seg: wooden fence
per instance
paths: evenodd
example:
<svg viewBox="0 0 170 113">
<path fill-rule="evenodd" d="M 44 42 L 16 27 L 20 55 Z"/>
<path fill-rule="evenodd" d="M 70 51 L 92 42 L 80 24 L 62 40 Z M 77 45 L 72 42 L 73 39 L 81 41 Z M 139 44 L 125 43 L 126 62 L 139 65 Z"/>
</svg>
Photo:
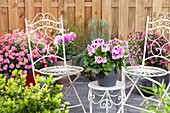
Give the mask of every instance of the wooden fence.
<svg viewBox="0 0 170 113">
<path fill-rule="evenodd" d="M 104 19 L 104 17 L 112 28 L 112 31 L 110 31 L 112 38 L 117 37 L 120 39 L 127 40 L 129 34 L 134 32 L 136 30 L 145 30 L 146 16 L 149 15 L 153 17 L 153 16 L 162 11 L 169 12 L 170 12 L 170 0 L 0 0 L 0 35 L 3 35 L 5 31 L 6 32 L 10 32 L 15 29 L 19 28 L 24 30 L 25 26 L 24 18 L 31 20 L 37 13 L 41 12 L 43 13 L 48 12 L 52 13 L 58 19 L 59 15 L 63 15 L 64 17 L 64 21 L 68 23 L 68 24 L 73 22 L 75 19 L 77 23 L 78 23 L 84 26 L 86 26 L 88 22 L 90 19 L 95 17 L 95 16 L 99 19 Z"/>
</svg>

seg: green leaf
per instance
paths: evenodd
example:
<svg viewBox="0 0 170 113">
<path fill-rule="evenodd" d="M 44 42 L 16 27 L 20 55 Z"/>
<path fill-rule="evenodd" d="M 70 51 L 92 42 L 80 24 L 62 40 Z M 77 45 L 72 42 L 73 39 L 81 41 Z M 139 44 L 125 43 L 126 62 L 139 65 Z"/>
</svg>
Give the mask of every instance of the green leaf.
<svg viewBox="0 0 170 113">
<path fill-rule="evenodd" d="M 92 70 L 92 67 L 89 67 L 89 66 L 85 68 L 85 72 L 88 72 Z"/>
<path fill-rule="evenodd" d="M 92 71 L 93 73 L 98 74 L 99 74 L 100 70 L 101 69 L 93 68 Z"/>
</svg>

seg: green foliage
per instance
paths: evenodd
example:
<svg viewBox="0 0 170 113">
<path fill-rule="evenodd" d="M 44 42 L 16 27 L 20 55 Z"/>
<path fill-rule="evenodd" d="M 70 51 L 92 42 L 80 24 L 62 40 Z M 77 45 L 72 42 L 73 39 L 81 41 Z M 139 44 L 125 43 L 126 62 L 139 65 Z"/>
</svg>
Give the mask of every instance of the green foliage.
<svg viewBox="0 0 170 113">
<path fill-rule="evenodd" d="M 73 47 L 75 51 L 76 49 L 76 53 L 74 54 L 77 54 L 83 50 L 84 50 L 85 46 L 83 43 L 85 42 L 85 39 L 84 28 L 82 28 L 81 24 L 79 25 L 77 25 L 76 21 L 72 21 L 74 22 L 72 24 L 68 24 L 63 27 L 68 31 L 70 31 L 76 33 L 77 38 L 73 41 Z"/>
<path fill-rule="evenodd" d="M 10 78 L 7 82 L 7 83 L 5 86 L 6 80 L 6 76 L 3 77 L 1 73 L 0 78 L 0 91 L 1 89 L 0 96 L 0 113 L 62 113 L 67 113 L 70 111 L 65 108 L 70 104 L 67 102 L 62 105 L 61 104 L 61 100 L 63 96 L 61 92 L 60 94 L 60 90 L 62 89 L 62 86 L 57 84 L 54 86 L 53 84 L 55 80 L 54 79 L 52 76 L 46 78 L 37 76 L 36 83 L 36 84 L 34 87 L 31 83 L 31 87 L 29 89 L 27 85 L 25 88 L 26 76 L 28 75 L 19 76 L 22 71 L 23 70 L 17 71 L 19 70 L 14 70 L 13 73 L 14 74 L 14 78 Z M 40 88 L 44 83 L 47 84 L 46 86 L 40 89 Z M 58 108 L 62 107 L 65 109 L 62 111 Z"/>
<path fill-rule="evenodd" d="M 157 87 L 153 82 L 152 87 L 140 86 L 144 92 L 154 95 L 150 98 L 157 98 L 161 104 L 158 106 L 158 103 L 152 102 L 152 101 L 146 104 L 144 103 L 148 100 L 146 98 L 141 104 L 141 105 L 145 104 L 147 110 L 151 111 L 149 112 L 148 113 L 152 112 L 157 113 L 169 113 L 170 111 L 170 99 L 168 98 L 169 94 L 168 92 L 166 96 L 164 92 L 166 87 L 164 83 L 162 87 Z M 147 113 L 148 112 L 141 112 L 143 113 Z"/>
<path fill-rule="evenodd" d="M 101 46 L 97 47 L 97 50 L 96 48 L 94 53 L 93 51 L 91 55 L 90 54 L 91 50 L 90 52 L 89 48 L 92 49 L 92 47 L 91 45 L 88 45 L 88 50 L 87 48 L 84 52 L 86 53 L 84 54 L 85 58 L 84 62 L 85 72 L 87 72 L 92 71 L 93 73 L 98 74 L 102 71 L 104 74 L 109 75 L 109 73 L 112 69 L 116 67 L 119 72 L 121 71 L 123 65 L 125 68 L 124 62 L 122 61 L 126 61 L 126 58 L 123 56 L 127 55 L 127 45 L 124 44 L 124 42 L 117 39 L 113 39 L 115 40 L 109 40 L 111 41 L 107 44 L 104 45 L 108 45 L 109 49 L 110 50 L 104 51 L 102 51 L 102 47 Z M 118 58 L 118 57 L 114 59 L 112 54 L 111 51 L 114 47 L 118 47 L 117 46 L 121 47 L 124 52 L 121 57 Z M 98 63 L 96 59 L 96 57 L 106 58 L 106 62 L 103 63 L 103 62 Z M 93 41 L 99 40 L 101 39 L 97 39 Z M 117 40 L 119 42 L 114 42 Z M 113 41 L 113 43 L 109 43 L 111 42 Z M 93 45 L 95 43 L 91 44 Z M 120 52 L 121 51 L 117 52 L 120 53 Z"/>
<path fill-rule="evenodd" d="M 84 43 L 77 47 L 82 49 L 79 49 L 79 54 L 78 54 L 74 57 L 73 61 L 77 63 L 77 65 L 82 66 L 82 68 L 85 64 L 84 63 L 85 58 L 84 53 L 85 48 L 86 50 L 87 44 L 91 44 L 92 41 L 98 38 L 105 39 L 103 40 L 107 41 L 109 40 L 108 31 L 109 29 L 110 31 L 109 26 L 106 20 L 99 20 L 96 18 L 91 19 L 88 23 L 88 33 L 87 33 L 83 35 L 83 34 L 81 35 L 83 39 L 81 39 Z M 82 28 L 78 29 L 81 30 L 81 29 Z"/>
<path fill-rule="evenodd" d="M 91 19 L 88 23 L 88 27 L 89 31 L 88 30 L 89 34 L 89 39 L 87 39 L 87 44 L 91 44 L 91 41 L 96 39 L 98 38 L 105 39 L 103 40 L 107 41 L 109 40 L 108 31 L 109 29 L 110 31 L 109 26 L 106 20 L 105 19 L 103 20 L 99 20 L 96 18 Z"/>
</svg>

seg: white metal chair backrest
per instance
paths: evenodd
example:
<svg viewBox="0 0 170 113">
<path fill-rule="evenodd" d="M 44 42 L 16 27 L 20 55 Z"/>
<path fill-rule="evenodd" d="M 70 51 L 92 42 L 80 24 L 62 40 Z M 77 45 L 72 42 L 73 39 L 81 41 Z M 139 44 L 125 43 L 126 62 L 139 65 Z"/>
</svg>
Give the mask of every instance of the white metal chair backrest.
<svg viewBox="0 0 170 113">
<path fill-rule="evenodd" d="M 63 32 L 59 32 L 62 31 L 63 31 L 63 20 L 62 15 L 57 21 L 52 14 L 48 13 L 42 14 L 43 13 L 38 13 L 35 17 L 31 23 L 30 21 L 25 19 L 26 27 L 26 33 L 28 37 L 29 48 L 30 52 L 32 67 L 32 68 L 34 79 L 35 81 L 35 66 L 37 62 L 44 58 L 51 57 L 56 57 L 62 59 L 64 62 L 64 66 L 66 66 L 66 61 L 65 48 Z M 60 33 L 61 34 L 62 34 L 63 53 L 63 57 L 61 57 L 57 55 L 59 47 L 57 45 L 57 51 L 53 54 L 51 54 L 51 46 L 54 45 L 54 37 Z M 33 58 L 32 51 L 33 51 L 31 47 L 31 40 L 32 42 L 33 40 L 37 47 L 39 44 L 43 45 L 44 49 L 46 52 L 46 54 L 45 55 L 41 55 L 38 51 L 39 57 L 35 62 Z M 39 38 L 35 40 L 34 41 L 34 36 L 37 37 L 34 35 L 32 35 L 36 32 L 39 33 Z M 48 43 L 43 41 L 48 41 Z"/>
<path fill-rule="evenodd" d="M 143 66 L 145 65 L 145 61 L 150 59 L 151 58 L 162 58 L 164 60 L 168 60 L 166 61 L 170 62 L 169 56 L 170 58 L 170 53 L 167 53 L 167 49 L 169 48 L 170 50 L 170 42 L 166 37 L 165 35 L 170 33 L 170 13 L 165 13 L 163 12 L 159 14 L 152 20 L 151 19 L 149 16 L 147 16 L 146 31 L 144 47 L 144 51 L 142 65 Z M 153 33 L 153 31 L 154 29 L 156 33 L 157 32 L 161 35 L 157 35 L 159 36 L 155 38 L 148 37 L 148 33 Z M 146 52 L 148 44 L 148 39 L 151 43 L 150 48 L 150 54 L 152 54 L 148 57 L 146 57 L 147 53 Z M 164 42 L 165 43 L 160 43 L 160 40 L 163 40 Z M 156 52 L 153 51 L 157 50 L 156 51 Z"/>
</svg>

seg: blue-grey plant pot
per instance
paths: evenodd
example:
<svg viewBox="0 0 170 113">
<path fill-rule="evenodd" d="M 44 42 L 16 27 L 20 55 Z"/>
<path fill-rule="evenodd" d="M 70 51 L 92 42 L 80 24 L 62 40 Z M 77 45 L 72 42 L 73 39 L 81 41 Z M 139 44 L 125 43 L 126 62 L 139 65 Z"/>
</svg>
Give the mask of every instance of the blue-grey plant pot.
<svg viewBox="0 0 170 113">
<path fill-rule="evenodd" d="M 114 69 L 110 71 L 109 75 L 105 75 L 102 71 L 98 74 L 96 74 L 97 81 L 99 86 L 109 87 L 117 85 L 116 84 L 116 82 L 118 78 L 119 74 L 119 73 L 116 69 L 118 68 L 116 67 L 114 68 L 112 68 Z"/>
</svg>

